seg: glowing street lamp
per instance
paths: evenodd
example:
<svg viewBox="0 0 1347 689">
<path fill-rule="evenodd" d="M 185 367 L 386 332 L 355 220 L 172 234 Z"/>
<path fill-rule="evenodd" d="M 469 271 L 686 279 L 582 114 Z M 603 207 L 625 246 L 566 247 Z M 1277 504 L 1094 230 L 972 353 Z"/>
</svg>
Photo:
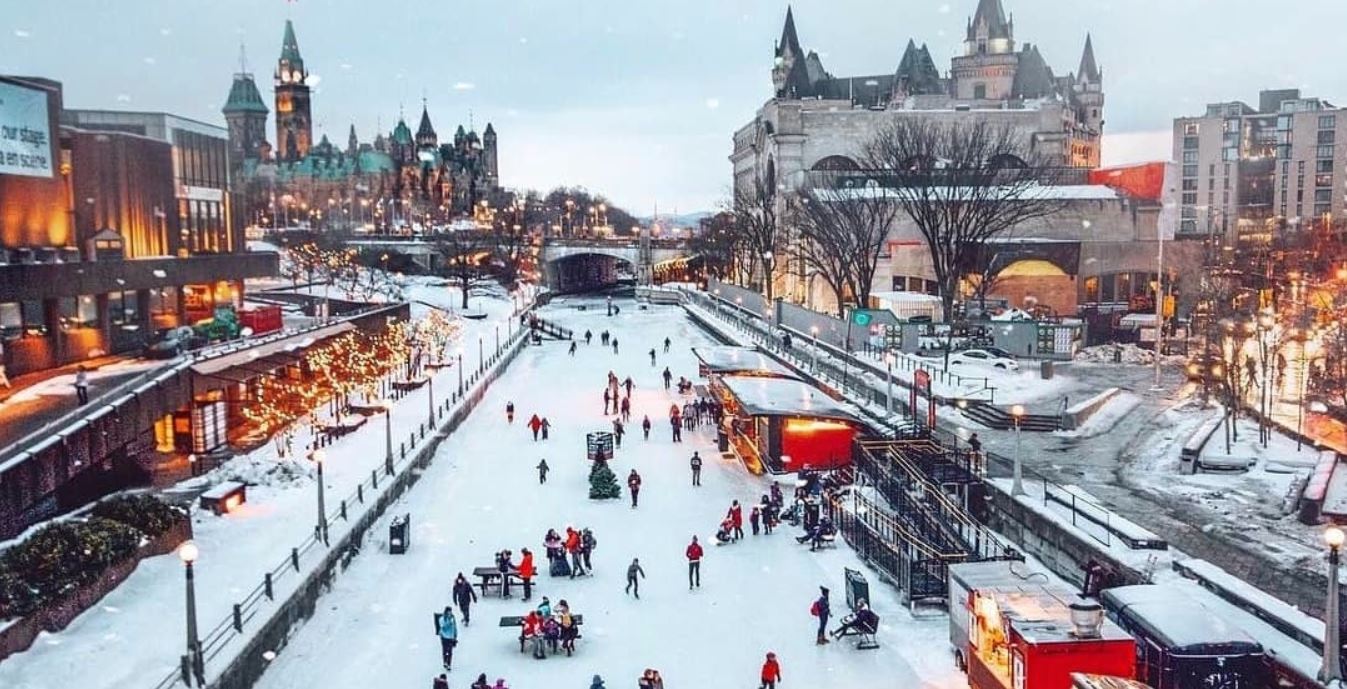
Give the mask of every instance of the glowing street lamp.
<svg viewBox="0 0 1347 689">
<path fill-rule="evenodd" d="M 317 465 L 317 503 L 318 515 L 315 534 L 325 546 L 329 543 L 328 532 L 328 525 L 325 508 L 325 502 L 323 465 L 325 460 L 325 452 L 320 449 L 310 451 L 308 458 Z"/>
<path fill-rule="evenodd" d="M 204 671 L 204 660 L 198 633 L 196 603 L 194 584 L 194 564 L 199 556 L 199 549 L 192 540 L 187 540 L 180 545 L 177 552 L 185 567 L 186 597 L 186 621 L 187 651 L 183 671 L 184 678 L 190 687 L 191 676 L 195 676 L 198 686 L 205 686 Z"/>
<path fill-rule="evenodd" d="M 393 408 L 393 404 L 391 400 L 383 399 L 377 405 L 383 410 L 385 418 L 386 444 L 385 466 L 386 474 L 392 476 L 394 472 L 393 463 L 393 451 L 391 421 L 391 412 Z"/>
<path fill-rule="evenodd" d="M 1014 425 L 1015 437 L 1015 446 L 1013 466 L 1013 473 L 1012 496 L 1026 495 L 1022 481 L 1021 431 L 1021 420 L 1025 413 L 1024 407 L 1018 404 L 1011 407 L 1011 413 Z"/>
<path fill-rule="evenodd" d="M 1324 540 L 1329 549 L 1328 557 L 1329 567 L 1326 608 L 1326 625 L 1325 629 L 1323 662 L 1317 678 L 1327 687 L 1339 687 L 1342 679 L 1339 656 L 1340 645 L 1339 630 L 1339 585 L 1340 549 L 1347 537 L 1342 530 L 1335 526 L 1330 526 L 1324 533 Z"/>
</svg>

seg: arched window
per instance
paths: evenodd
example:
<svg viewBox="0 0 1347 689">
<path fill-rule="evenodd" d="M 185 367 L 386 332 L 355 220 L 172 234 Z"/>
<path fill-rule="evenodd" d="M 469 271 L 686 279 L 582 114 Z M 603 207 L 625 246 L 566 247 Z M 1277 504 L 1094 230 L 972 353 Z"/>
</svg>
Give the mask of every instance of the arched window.
<svg viewBox="0 0 1347 689">
<path fill-rule="evenodd" d="M 812 170 L 819 171 L 848 171 L 860 169 L 858 164 L 849 157 L 838 155 L 832 155 L 821 159 L 812 166 Z"/>
<path fill-rule="evenodd" d="M 764 179 L 764 183 L 768 196 L 774 195 L 776 188 L 776 169 L 774 159 L 769 158 Z"/>
</svg>

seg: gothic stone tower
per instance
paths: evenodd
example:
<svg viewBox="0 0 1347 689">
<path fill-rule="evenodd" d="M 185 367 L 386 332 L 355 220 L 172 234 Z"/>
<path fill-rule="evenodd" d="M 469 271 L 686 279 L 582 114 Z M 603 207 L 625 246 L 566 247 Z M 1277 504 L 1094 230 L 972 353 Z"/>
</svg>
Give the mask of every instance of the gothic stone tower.
<svg viewBox="0 0 1347 689">
<path fill-rule="evenodd" d="M 1019 56 L 1015 50 L 1013 18 L 1008 19 L 1000 0 L 980 0 L 975 14 L 968 23 L 963 55 L 953 58 L 951 73 L 955 83 L 954 95 L 958 100 L 999 101 L 1011 98 L 1016 74 L 1019 64 Z"/>
<path fill-rule="evenodd" d="M 244 71 L 236 74 L 226 103 L 222 109 L 228 127 L 230 169 L 235 171 L 240 169 L 246 159 L 261 159 L 266 140 L 266 126 L 268 111 L 251 73 Z"/>
<path fill-rule="evenodd" d="M 277 137 L 276 153 L 279 160 L 295 161 L 307 155 L 312 143 L 312 125 L 310 105 L 310 88 L 307 83 L 308 74 L 304 66 L 291 21 L 286 20 L 282 49 L 274 77 Z"/>
</svg>

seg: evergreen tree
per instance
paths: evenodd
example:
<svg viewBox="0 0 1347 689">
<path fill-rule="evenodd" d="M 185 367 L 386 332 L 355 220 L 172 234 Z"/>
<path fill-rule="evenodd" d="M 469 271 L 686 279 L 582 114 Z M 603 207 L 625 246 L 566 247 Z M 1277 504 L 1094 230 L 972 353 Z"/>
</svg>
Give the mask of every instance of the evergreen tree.
<svg viewBox="0 0 1347 689">
<path fill-rule="evenodd" d="M 592 466 L 589 480 L 590 484 L 589 497 L 593 499 L 615 499 L 621 497 L 621 488 L 613 471 L 608 466 L 608 462 L 601 460 L 595 460 Z"/>
</svg>

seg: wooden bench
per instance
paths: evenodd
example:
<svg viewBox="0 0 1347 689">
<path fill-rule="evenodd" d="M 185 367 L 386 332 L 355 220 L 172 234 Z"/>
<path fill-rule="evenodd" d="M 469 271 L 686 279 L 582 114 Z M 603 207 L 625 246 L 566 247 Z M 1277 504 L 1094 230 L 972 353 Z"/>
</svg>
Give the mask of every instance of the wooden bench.
<svg viewBox="0 0 1347 689">
<path fill-rule="evenodd" d="M 499 569 L 493 566 L 475 567 L 472 574 L 480 580 L 478 585 L 481 590 L 483 596 L 486 596 L 491 589 L 500 593 L 502 583 L 501 579 L 502 573 Z M 522 580 L 517 571 L 512 569 L 507 575 L 511 577 L 522 584 Z"/>
<path fill-rule="evenodd" d="M 499 623 L 499 627 L 506 628 L 522 628 L 524 620 L 524 616 L 501 616 Z M 583 625 L 583 615 L 579 614 L 572 614 L 571 618 L 576 630 L 575 640 L 581 638 L 577 628 Z M 522 630 L 519 639 L 521 653 L 525 652 L 526 639 L 522 636 Z M 558 648 L 553 647 L 551 652 L 556 653 Z M 571 652 L 568 650 L 566 655 L 570 656 Z"/>
</svg>

